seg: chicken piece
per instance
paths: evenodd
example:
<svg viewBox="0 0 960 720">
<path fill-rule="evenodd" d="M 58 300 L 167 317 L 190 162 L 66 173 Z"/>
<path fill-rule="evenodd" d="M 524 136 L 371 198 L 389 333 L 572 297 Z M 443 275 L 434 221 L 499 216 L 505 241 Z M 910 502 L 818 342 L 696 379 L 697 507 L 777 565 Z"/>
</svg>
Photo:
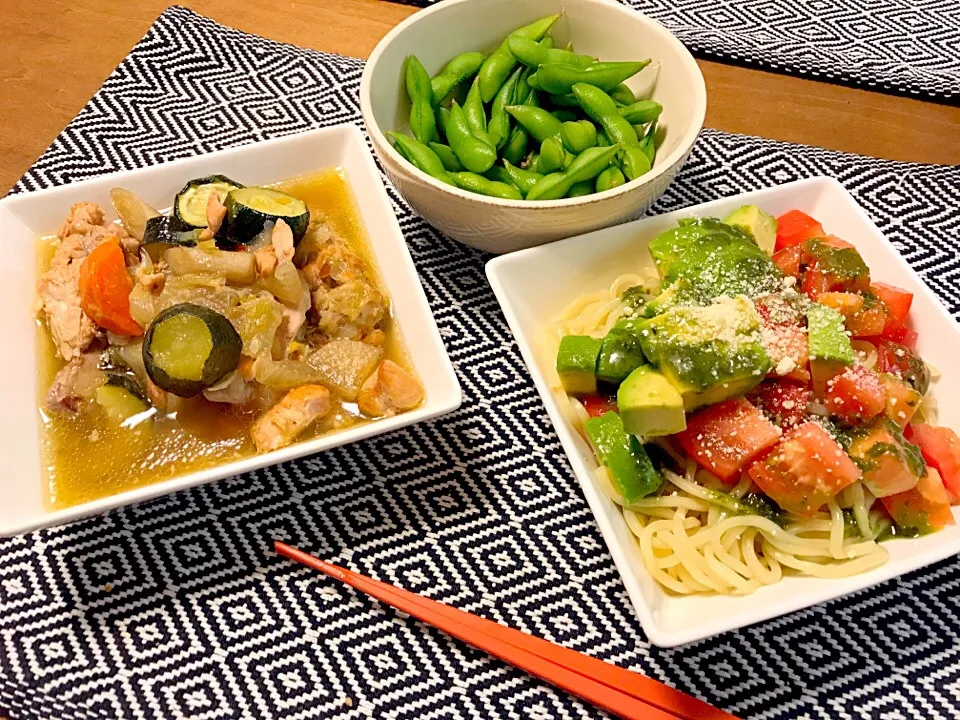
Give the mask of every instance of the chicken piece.
<svg viewBox="0 0 960 720">
<path fill-rule="evenodd" d="M 204 390 L 203 394 L 206 399 L 212 402 L 241 405 L 248 403 L 253 399 L 254 389 L 247 383 L 239 372 L 234 372 L 229 374 L 227 378 L 210 388 Z"/>
<path fill-rule="evenodd" d="M 272 276 L 280 263 L 293 260 L 294 253 L 294 241 L 292 231 L 287 223 L 281 219 L 276 222 L 271 235 L 271 244 L 256 251 L 255 255 L 257 274 L 264 278 Z"/>
<path fill-rule="evenodd" d="M 322 286 L 313 292 L 313 306 L 317 319 L 317 326 L 321 332 L 332 338 L 360 339 L 376 328 L 386 316 L 386 299 L 375 287 L 365 280 L 356 280 L 330 289 Z"/>
<path fill-rule="evenodd" d="M 376 417 L 395 414 L 398 410 L 406 410 L 415 407 L 423 400 L 424 392 L 423 387 L 419 380 L 391 360 L 384 360 L 379 366 L 367 379 L 361 388 L 357 398 L 357 404 L 360 411 L 366 415 Z"/>
<path fill-rule="evenodd" d="M 78 412 L 83 401 L 91 398 L 96 389 L 104 381 L 104 374 L 99 368 L 100 352 L 90 352 L 74 358 L 58 371 L 45 398 L 44 408 L 53 412 Z"/>
<path fill-rule="evenodd" d="M 61 242 L 50 266 L 67 265 L 73 260 L 85 257 L 108 236 L 117 238 L 127 255 L 135 258 L 139 248 L 139 241 L 131 237 L 120 224 L 106 222 L 103 209 L 95 203 L 87 202 L 73 204 L 67 218 L 58 230 L 57 236 Z"/>
<path fill-rule="evenodd" d="M 366 265 L 360 257 L 351 251 L 339 240 L 332 238 L 313 255 L 302 269 L 302 273 L 312 291 L 324 286 L 329 287 L 365 279 Z"/>
<path fill-rule="evenodd" d="M 258 452 L 267 452 L 279 449 L 292 443 L 302 431 L 308 427 L 313 421 L 326 415 L 332 410 L 331 394 L 325 387 L 318 385 L 304 385 L 295 388 L 286 393 L 279 402 L 268 410 L 255 421 L 251 429 L 251 435 Z"/>
<path fill-rule="evenodd" d="M 279 360 L 287 357 L 289 347 L 306 320 L 307 313 L 311 306 L 311 296 L 305 287 L 303 300 L 297 308 L 284 307 L 281 318 L 281 322 L 275 335 L 272 351 L 272 357 Z"/>
<path fill-rule="evenodd" d="M 206 216 L 208 227 L 212 237 L 218 232 L 226 216 L 226 208 L 218 193 L 214 192 L 209 195 L 206 211 Z"/>
</svg>

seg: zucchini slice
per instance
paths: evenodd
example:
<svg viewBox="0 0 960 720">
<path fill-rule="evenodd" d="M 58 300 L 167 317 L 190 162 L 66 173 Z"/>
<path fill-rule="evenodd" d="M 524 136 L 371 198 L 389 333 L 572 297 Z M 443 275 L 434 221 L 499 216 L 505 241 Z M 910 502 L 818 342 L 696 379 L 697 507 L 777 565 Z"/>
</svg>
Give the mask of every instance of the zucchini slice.
<svg viewBox="0 0 960 720">
<path fill-rule="evenodd" d="M 187 225 L 175 217 L 169 216 L 157 216 L 147 220 L 144 229 L 142 245 L 149 252 L 151 248 L 161 249 L 162 247 L 183 246 L 191 247 L 197 245 L 201 230 Z"/>
<path fill-rule="evenodd" d="M 103 409 L 108 417 L 117 424 L 121 424 L 130 418 L 145 412 L 151 407 L 143 391 L 135 381 L 127 375 L 112 372 L 105 383 L 96 389 L 95 400 Z"/>
<path fill-rule="evenodd" d="M 238 366 L 242 348 L 242 340 L 228 319 L 222 315 L 208 308 L 189 303 L 182 303 L 170 307 L 159 314 L 149 326 L 143 344 L 143 360 L 149 378 L 160 388 L 180 397 L 191 397 L 214 385 Z"/>
<path fill-rule="evenodd" d="M 243 244 L 251 243 L 262 230 L 266 222 L 283 219 L 291 229 L 296 245 L 303 237 L 309 224 L 310 214 L 306 204 L 299 199 L 273 189 L 258 187 L 247 187 L 231 191 L 225 201 L 227 212 L 226 222 L 230 239 Z"/>
<path fill-rule="evenodd" d="M 188 182 L 175 198 L 174 207 L 174 217 L 191 227 L 204 228 L 208 226 L 207 217 L 207 205 L 211 194 L 216 191 L 223 199 L 232 191 L 244 186 L 223 175 L 212 175 L 206 177 L 195 179 Z"/>
</svg>

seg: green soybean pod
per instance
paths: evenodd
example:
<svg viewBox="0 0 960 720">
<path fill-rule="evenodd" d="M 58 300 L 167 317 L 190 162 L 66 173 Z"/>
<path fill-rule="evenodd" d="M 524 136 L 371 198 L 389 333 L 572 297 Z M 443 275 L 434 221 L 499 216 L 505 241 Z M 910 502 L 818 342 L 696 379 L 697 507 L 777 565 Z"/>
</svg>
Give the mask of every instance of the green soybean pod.
<svg viewBox="0 0 960 720">
<path fill-rule="evenodd" d="M 510 36 L 518 36 L 533 40 L 540 40 L 561 15 L 557 14 L 541 18 L 528 25 L 515 29 L 501 43 L 494 52 L 485 59 L 477 74 L 480 84 L 481 97 L 484 102 L 490 103 L 517 63 L 517 59 L 510 52 L 508 42 Z"/>
<path fill-rule="evenodd" d="M 595 126 L 588 120 L 564 122 L 561 127 L 561 139 L 565 148 L 570 152 L 574 154 L 578 154 L 584 150 L 597 144 L 597 131 Z"/>
<path fill-rule="evenodd" d="M 579 104 L 575 97 L 571 94 L 566 94 L 562 95 L 550 95 L 548 96 L 550 103 L 554 106 L 561 108 L 578 108 Z"/>
<path fill-rule="evenodd" d="M 508 41 L 508 48 L 513 56 L 523 64 L 535 68 L 546 63 L 563 63 L 578 66 L 586 66 L 596 62 L 596 58 L 586 55 L 582 55 L 566 50 L 546 47 L 542 44 L 529 39 L 518 36 L 509 36 Z"/>
<path fill-rule="evenodd" d="M 528 105 L 509 106 L 504 109 L 538 142 L 542 142 L 549 137 L 558 137 L 563 123 L 544 109 Z"/>
<path fill-rule="evenodd" d="M 541 174 L 547 174 L 560 169 L 564 166 L 565 156 L 565 151 L 562 143 L 558 137 L 549 137 L 541 143 L 538 162 L 536 171 Z"/>
<path fill-rule="evenodd" d="M 648 158 L 651 166 L 653 165 L 655 158 L 656 150 L 655 139 L 657 128 L 657 124 L 655 120 L 650 125 L 646 132 L 640 140 L 640 146 Z"/>
<path fill-rule="evenodd" d="M 456 185 L 462 189 L 491 197 L 515 200 L 522 200 L 523 198 L 519 190 L 511 184 L 490 180 L 482 175 L 470 172 L 460 172 L 450 174 Z"/>
<path fill-rule="evenodd" d="M 536 183 L 542 178 L 542 175 L 527 169 L 517 167 L 509 161 L 504 158 L 504 169 L 511 178 L 513 184 L 520 190 L 521 194 L 525 197 Z"/>
<path fill-rule="evenodd" d="M 648 156 L 642 147 L 638 145 L 624 148 L 620 161 L 621 169 L 628 180 L 633 180 L 650 171 L 651 167 L 651 162 Z"/>
<path fill-rule="evenodd" d="M 486 58 L 485 54 L 478 52 L 466 52 L 451 59 L 440 73 L 436 75 L 430 80 L 434 104 L 439 105 L 457 85 L 476 74 Z"/>
<path fill-rule="evenodd" d="M 601 130 L 597 135 L 597 146 L 603 147 L 607 147 L 611 145 L 611 143 L 605 132 Z"/>
<path fill-rule="evenodd" d="M 586 67 L 580 67 L 557 63 L 551 63 L 540 66 L 535 74 L 536 80 L 536 87 L 552 94 L 565 94 L 570 92 L 575 84 L 586 83 L 604 90 L 611 90 L 624 80 L 639 72 L 649 64 L 650 60 L 634 62 L 617 62 L 595 63 Z"/>
<path fill-rule="evenodd" d="M 571 198 L 593 194 L 594 190 L 594 183 L 590 180 L 585 180 L 572 185 L 565 196 Z"/>
<path fill-rule="evenodd" d="M 441 160 L 445 169 L 450 172 L 458 172 L 464 169 L 462 164 L 459 160 L 456 155 L 448 145 L 432 142 L 428 145 Z"/>
<path fill-rule="evenodd" d="M 435 114 L 436 124 L 438 132 L 441 136 L 446 137 L 446 128 L 450 113 L 449 108 L 441 107 L 436 107 Z"/>
<path fill-rule="evenodd" d="M 511 116 L 504 109 L 511 104 L 516 92 L 516 87 L 524 71 L 523 68 L 517 68 L 511 75 L 498 92 L 493 101 L 490 112 L 490 117 L 487 127 L 487 132 L 491 141 L 499 149 L 505 145 L 509 137 Z"/>
<path fill-rule="evenodd" d="M 433 108 L 433 97 L 429 75 L 418 58 L 414 55 L 409 55 L 406 60 L 405 82 L 407 93 L 411 103 L 409 123 L 412 131 L 417 140 L 424 144 L 438 140 L 438 137 Z"/>
<path fill-rule="evenodd" d="M 490 180 L 500 182 L 509 185 L 515 186 L 512 176 L 506 171 L 505 167 L 499 165 L 495 165 L 483 175 Z"/>
<path fill-rule="evenodd" d="M 558 199 L 564 197 L 574 184 L 593 179 L 610 165 L 619 150 L 619 146 L 589 148 L 577 156 L 565 171 L 546 175 L 531 189 L 527 196 L 527 200 L 541 200 Z"/>
<path fill-rule="evenodd" d="M 546 35 L 537 43 L 546 49 L 550 49 L 554 47 L 554 41 L 552 37 L 548 35 Z"/>
<path fill-rule="evenodd" d="M 617 143 L 627 147 L 639 145 L 639 141 L 631 125 L 618 114 L 616 103 L 604 91 L 592 85 L 581 83 L 574 85 L 573 91 L 585 113 L 601 126 L 612 143 Z"/>
<path fill-rule="evenodd" d="M 472 133 L 477 137 L 493 145 L 489 138 L 487 131 L 487 120 L 485 111 L 480 96 L 479 84 L 477 78 L 475 78 L 465 99 L 462 108 Z"/>
<path fill-rule="evenodd" d="M 450 115 L 447 124 L 447 137 L 449 145 L 466 169 L 474 173 L 483 173 L 490 169 L 498 158 L 494 147 L 473 135 L 468 124 L 463 109 L 454 101 L 450 109 Z"/>
<path fill-rule="evenodd" d="M 621 170 L 615 166 L 611 166 L 602 171 L 596 178 L 595 187 L 595 191 L 599 193 L 623 185 L 626 181 L 625 177 Z"/>
<path fill-rule="evenodd" d="M 518 165 L 524 158 L 527 152 L 529 141 L 529 134 L 519 125 L 513 128 L 507 141 L 501 151 L 502 156 L 505 160 Z"/>
<path fill-rule="evenodd" d="M 648 123 L 658 118 L 663 109 L 662 105 L 652 100 L 641 100 L 626 106 L 618 107 L 618 113 L 632 125 Z"/>
<path fill-rule="evenodd" d="M 454 181 L 446 170 L 441 160 L 434 151 L 422 143 L 402 133 L 394 132 L 387 132 L 386 134 L 394 146 L 409 162 L 425 173 L 445 183 L 455 185 Z"/>
<path fill-rule="evenodd" d="M 636 98 L 632 90 L 625 83 L 620 83 L 610 91 L 611 98 L 618 104 L 626 106 L 635 102 Z"/>
<path fill-rule="evenodd" d="M 563 109 L 552 110 L 551 114 L 562 123 L 567 122 L 575 121 L 577 117 L 576 113 L 570 110 Z"/>
</svg>

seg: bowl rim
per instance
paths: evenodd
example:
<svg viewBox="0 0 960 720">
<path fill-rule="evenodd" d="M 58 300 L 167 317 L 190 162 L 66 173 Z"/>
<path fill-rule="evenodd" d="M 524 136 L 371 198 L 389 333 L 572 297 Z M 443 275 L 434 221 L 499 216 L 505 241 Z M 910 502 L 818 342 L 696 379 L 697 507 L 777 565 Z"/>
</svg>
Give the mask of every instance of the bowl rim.
<svg viewBox="0 0 960 720">
<path fill-rule="evenodd" d="M 385 153 L 390 160 L 430 187 L 466 199 L 506 208 L 527 208 L 534 209 L 578 207 L 628 193 L 656 180 L 683 159 L 693 146 L 703 128 L 706 114 L 707 97 L 705 81 L 697 61 L 679 39 L 658 21 L 632 8 L 606 0 L 565 0 L 570 4 L 578 3 L 604 7 L 638 19 L 677 48 L 679 56 L 693 69 L 695 103 L 693 119 L 677 146 L 659 165 L 641 177 L 609 190 L 579 197 L 550 200 L 508 200 L 466 191 L 442 182 L 425 173 L 401 156 L 386 137 L 376 121 L 372 111 L 371 86 L 373 70 L 387 46 L 419 21 L 435 13 L 444 12 L 452 6 L 485 0 L 446 0 L 415 13 L 397 25 L 379 41 L 365 63 L 359 87 L 360 108 L 364 123 L 376 149 Z"/>
</svg>

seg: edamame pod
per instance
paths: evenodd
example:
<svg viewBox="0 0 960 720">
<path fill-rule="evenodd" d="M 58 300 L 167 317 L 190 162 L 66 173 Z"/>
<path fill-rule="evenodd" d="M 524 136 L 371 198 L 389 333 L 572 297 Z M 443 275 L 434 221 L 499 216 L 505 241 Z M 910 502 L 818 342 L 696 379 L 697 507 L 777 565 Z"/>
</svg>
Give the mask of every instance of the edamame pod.
<svg viewBox="0 0 960 720">
<path fill-rule="evenodd" d="M 651 162 L 644 149 L 638 145 L 630 147 L 624 148 L 620 163 L 623 172 L 628 180 L 633 180 L 648 172 L 651 168 Z"/>
<path fill-rule="evenodd" d="M 601 172 L 596 178 L 595 187 L 596 192 L 602 192 L 623 185 L 626 181 L 625 176 L 619 168 L 611 166 Z"/>
<path fill-rule="evenodd" d="M 655 139 L 657 127 L 655 121 L 652 122 L 644 135 L 640 140 L 639 145 L 647 157 L 651 166 L 653 165 L 656 152 Z"/>
<path fill-rule="evenodd" d="M 462 189 L 492 197 L 515 200 L 523 200 L 522 196 L 519 190 L 512 185 L 488 179 L 482 175 L 471 172 L 460 172 L 450 174 L 456 185 Z"/>
<path fill-rule="evenodd" d="M 493 101 L 490 112 L 490 117 L 487 127 L 488 136 L 493 144 L 498 148 L 502 148 L 507 142 L 510 132 L 510 124 L 511 116 L 504 109 L 511 104 L 516 93 L 516 87 L 524 71 L 524 68 L 517 68 L 511 75 L 498 92 Z"/>
<path fill-rule="evenodd" d="M 629 105 L 635 102 L 636 98 L 632 90 L 625 83 L 621 83 L 610 91 L 611 98 L 617 103 L 621 105 Z"/>
<path fill-rule="evenodd" d="M 506 159 L 504 161 L 504 169 L 510 176 L 514 185 L 520 190 L 521 194 L 525 197 L 533 187 L 543 176 L 532 171 L 517 167 Z"/>
<path fill-rule="evenodd" d="M 411 103 L 410 118 L 410 127 L 417 140 L 423 144 L 438 140 L 438 137 L 433 108 L 433 97 L 429 75 L 418 58 L 414 55 L 409 55 L 406 60 L 405 82 L 407 93 Z"/>
<path fill-rule="evenodd" d="M 648 123 L 658 118 L 663 109 L 662 105 L 652 100 L 641 100 L 626 106 L 618 107 L 618 113 L 632 125 Z"/>
<path fill-rule="evenodd" d="M 503 183 L 507 185 L 515 186 L 511 175 L 506 170 L 503 166 L 495 165 L 483 175 L 488 179 L 494 181 Z"/>
<path fill-rule="evenodd" d="M 636 74 L 650 63 L 650 59 L 637 62 L 619 62 L 595 63 L 586 67 L 580 67 L 562 64 L 549 64 L 541 65 L 528 82 L 535 88 L 554 94 L 565 94 L 571 92 L 573 86 L 579 83 L 586 83 L 604 90 L 611 90 L 624 80 Z"/>
<path fill-rule="evenodd" d="M 548 48 L 532 40 L 519 36 L 513 35 L 508 37 L 508 49 L 515 58 L 525 65 L 535 68 L 547 63 L 560 63 L 583 67 L 596 63 L 596 58 L 586 55 L 582 55 L 563 49 Z"/>
<path fill-rule="evenodd" d="M 504 109 L 538 142 L 542 142 L 549 137 L 558 137 L 561 130 L 562 123 L 547 111 L 541 108 L 525 105 L 509 106 Z"/>
<path fill-rule="evenodd" d="M 622 118 L 618 113 L 616 104 L 609 95 L 595 86 L 583 83 L 577 83 L 573 88 L 573 92 L 585 113 L 601 126 L 612 143 L 618 143 L 626 147 L 635 146 L 639 144 L 636 134 L 629 122 Z"/>
<path fill-rule="evenodd" d="M 550 95 L 549 100 L 552 105 L 563 108 L 572 107 L 579 107 L 578 101 L 576 99 L 572 94 L 566 94 L 562 95 Z"/>
<path fill-rule="evenodd" d="M 403 133 L 393 132 L 387 132 L 386 134 L 400 154 L 419 169 L 432 177 L 451 185 L 455 185 L 454 181 L 435 152 L 425 145 Z"/>
<path fill-rule="evenodd" d="M 564 109 L 552 110 L 551 114 L 562 123 L 567 122 L 576 121 L 577 115 L 573 111 Z"/>
<path fill-rule="evenodd" d="M 591 194 L 594 192 L 594 183 L 588 179 L 574 184 L 568 191 L 566 197 L 570 198 L 579 197 Z"/>
<path fill-rule="evenodd" d="M 466 52 L 450 60 L 440 73 L 435 76 L 430 80 L 434 104 L 439 105 L 457 85 L 476 74 L 486 58 L 483 53 L 475 52 Z"/>
<path fill-rule="evenodd" d="M 563 198 L 574 184 L 594 178 L 610 165 L 620 148 L 616 146 L 589 148 L 575 158 L 565 171 L 544 176 L 530 191 L 527 196 L 527 200 L 545 200 Z"/>
<path fill-rule="evenodd" d="M 549 137 L 541 143 L 538 162 L 535 168 L 536 172 L 544 175 L 561 169 L 564 165 L 565 157 L 566 153 L 560 139 L 556 137 Z"/>
<path fill-rule="evenodd" d="M 490 103 L 517 63 L 517 59 L 512 54 L 509 49 L 509 36 L 518 36 L 536 41 L 541 39 L 561 15 L 557 14 L 541 18 L 528 25 L 515 29 L 501 43 L 494 52 L 487 57 L 478 71 L 478 77 L 480 84 L 481 99 Z"/>
<path fill-rule="evenodd" d="M 483 173 L 490 169 L 497 159 L 497 154 L 493 146 L 474 136 L 468 124 L 463 109 L 454 101 L 450 109 L 450 114 L 447 124 L 447 138 L 451 148 L 465 168 L 474 173 Z"/>
<path fill-rule="evenodd" d="M 501 154 L 505 160 L 518 165 L 524 158 L 527 152 L 529 141 L 529 134 L 519 125 L 513 128 L 507 142 L 502 149 Z"/>
<path fill-rule="evenodd" d="M 464 169 L 462 164 L 449 146 L 441 143 L 431 142 L 428 147 L 438 156 L 446 170 L 450 172 L 462 171 Z"/>
<path fill-rule="evenodd" d="M 584 150 L 597 144 L 597 131 L 595 126 L 589 120 L 582 120 L 574 122 L 564 122 L 561 127 L 561 139 L 565 148 L 570 152 L 574 154 L 578 154 L 584 151 Z"/>
<path fill-rule="evenodd" d="M 477 78 L 475 78 L 465 99 L 462 108 L 468 124 L 473 135 L 493 146 L 494 145 L 491 141 L 487 132 L 487 120 L 485 111 L 480 96 L 479 84 Z"/>
</svg>

